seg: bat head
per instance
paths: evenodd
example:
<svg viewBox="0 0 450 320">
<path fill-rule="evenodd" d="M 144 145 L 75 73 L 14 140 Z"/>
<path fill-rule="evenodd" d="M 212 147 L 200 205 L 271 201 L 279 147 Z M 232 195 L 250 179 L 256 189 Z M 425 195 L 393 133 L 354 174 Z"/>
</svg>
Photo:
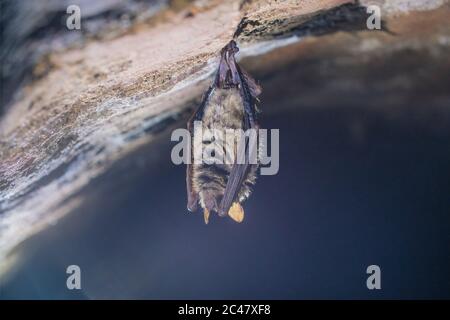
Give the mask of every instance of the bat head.
<svg viewBox="0 0 450 320">
<path fill-rule="evenodd" d="M 203 203 L 202 207 L 210 212 L 214 211 L 218 212 L 219 203 L 220 199 L 218 199 L 219 196 L 215 190 L 211 189 L 207 190 L 205 190 L 201 192 L 201 200 Z"/>
<path fill-rule="evenodd" d="M 244 217 L 244 210 L 239 202 L 234 202 L 228 212 L 222 212 L 219 207 L 220 199 L 221 201 L 221 196 L 212 190 L 207 190 L 201 193 L 201 198 L 202 204 L 205 223 L 208 224 L 209 218 L 211 212 L 215 212 L 222 217 L 227 215 L 235 221 L 239 223 L 243 221 Z"/>
</svg>

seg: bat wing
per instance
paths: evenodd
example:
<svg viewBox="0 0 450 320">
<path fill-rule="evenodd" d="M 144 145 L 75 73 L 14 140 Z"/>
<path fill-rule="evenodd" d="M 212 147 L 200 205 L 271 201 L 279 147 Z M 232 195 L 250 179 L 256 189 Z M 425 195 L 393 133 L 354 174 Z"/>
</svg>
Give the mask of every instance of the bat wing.
<svg viewBox="0 0 450 320">
<path fill-rule="evenodd" d="M 248 73 L 243 73 L 241 69 L 236 65 L 240 81 L 240 92 L 243 103 L 244 112 L 243 127 L 244 131 L 251 128 L 256 130 L 258 127 L 256 117 L 255 98 L 260 92 L 260 88 Z M 249 156 L 245 156 L 245 162 L 241 164 L 237 163 L 233 164 L 219 208 L 219 215 L 225 216 L 234 202 L 235 202 L 242 185 L 246 179 L 248 173 L 251 166 L 257 166 L 254 164 L 249 164 Z M 248 155 L 249 149 L 256 146 L 250 146 L 248 138 L 246 136 L 245 149 L 246 154 Z"/>
</svg>

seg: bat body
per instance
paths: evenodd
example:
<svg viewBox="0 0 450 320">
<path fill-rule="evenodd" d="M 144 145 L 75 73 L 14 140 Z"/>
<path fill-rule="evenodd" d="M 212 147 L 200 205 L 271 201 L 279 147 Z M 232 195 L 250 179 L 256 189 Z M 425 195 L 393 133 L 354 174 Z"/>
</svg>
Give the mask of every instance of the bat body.
<svg viewBox="0 0 450 320">
<path fill-rule="evenodd" d="M 193 137 L 193 121 L 201 121 L 202 129 L 209 132 L 215 129 L 223 132 L 227 129 L 240 129 L 244 131 L 251 128 L 257 129 L 256 114 L 256 97 L 260 94 L 261 90 L 254 80 L 237 65 L 234 55 L 238 50 L 236 42 L 232 41 L 222 49 L 219 67 L 214 81 L 204 96 L 201 104 L 188 122 L 188 128 Z M 204 163 L 198 164 L 194 163 L 188 164 L 186 177 L 188 201 L 187 208 L 191 211 L 196 211 L 199 204 L 203 210 L 205 222 L 208 223 L 210 212 L 216 212 L 221 216 L 229 215 L 233 219 L 239 222 L 243 220 L 244 213 L 241 203 L 249 197 L 252 186 L 256 180 L 258 164 L 252 164 L 246 159 L 244 163 L 218 163 L 208 164 Z M 210 137 L 206 136 L 200 140 L 192 139 L 194 149 L 202 146 L 196 144 L 213 145 L 227 156 L 224 141 L 220 141 L 214 136 Z"/>
</svg>

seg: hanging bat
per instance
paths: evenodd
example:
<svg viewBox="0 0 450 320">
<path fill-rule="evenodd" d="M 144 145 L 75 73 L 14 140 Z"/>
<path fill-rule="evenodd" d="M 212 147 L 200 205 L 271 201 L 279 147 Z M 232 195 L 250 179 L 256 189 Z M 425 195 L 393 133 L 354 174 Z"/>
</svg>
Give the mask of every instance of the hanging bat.
<svg viewBox="0 0 450 320">
<path fill-rule="evenodd" d="M 187 126 L 192 138 L 194 134 L 194 121 L 202 121 L 202 128 L 219 130 L 232 129 L 258 129 L 256 104 L 257 96 L 261 93 L 261 89 L 254 79 L 235 62 L 235 54 L 239 51 L 236 42 L 232 40 L 222 49 L 218 69 L 213 82 L 205 94 L 199 107 L 189 120 Z M 251 190 L 251 186 L 255 184 L 257 174 L 258 164 L 250 164 L 247 156 L 244 162 L 235 162 L 228 164 L 196 164 L 192 161 L 187 166 L 186 180 L 187 184 L 187 209 L 192 212 L 197 210 L 199 204 L 203 210 L 205 223 L 208 224 L 210 212 L 215 212 L 222 217 L 228 215 L 237 222 L 243 222 L 244 212 L 241 203 L 249 197 Z M 202 141 L 202 143 L 215 143 L 214 139 L 210 141 Z M 196 139 L 191 139 L 193 144 Z"/>
</svg>

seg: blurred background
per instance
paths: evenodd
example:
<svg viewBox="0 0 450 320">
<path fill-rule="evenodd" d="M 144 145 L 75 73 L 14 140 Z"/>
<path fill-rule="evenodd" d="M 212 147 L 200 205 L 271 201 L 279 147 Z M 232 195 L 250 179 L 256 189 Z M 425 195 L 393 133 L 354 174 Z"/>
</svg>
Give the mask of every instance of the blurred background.
<svg viewBox="0 0 450 320">
<path fill-rule="evenodd" d="M 450 298 L 450 4 L 446 1 L 345 1 L 341 0 L 299 1 L 113 1 L 22 0 L 1 2 L 0 211 L 0 299 L 413 299 Z M 259 177 L 252 196 L 244 203 L 246 215 L 243 224 L 213 216 L 205 226 L 202 214 L 186 211 L 185 168 L 171 163 L 171 131 L 183 127 L 211 82 L 217 63 L 218 52 L 233 37 L 240 47 L 239 62 L 262 86 L 260 123 L 263 128 L 280 130 L 280 169 L 277 175 Z M 81 269 L 81 290 L 66 289 L 66 267 L 77 264 Z M 381 290 L 366 289 L 366 267 L 377 264 L 381 270 Z M 78 5 L 81 12 L 81 29 L 67 29 L 68 5 Z M 381 28 L 373 30 L 367 28 L 368 4 L 380 8 Z"/>
</svg>

